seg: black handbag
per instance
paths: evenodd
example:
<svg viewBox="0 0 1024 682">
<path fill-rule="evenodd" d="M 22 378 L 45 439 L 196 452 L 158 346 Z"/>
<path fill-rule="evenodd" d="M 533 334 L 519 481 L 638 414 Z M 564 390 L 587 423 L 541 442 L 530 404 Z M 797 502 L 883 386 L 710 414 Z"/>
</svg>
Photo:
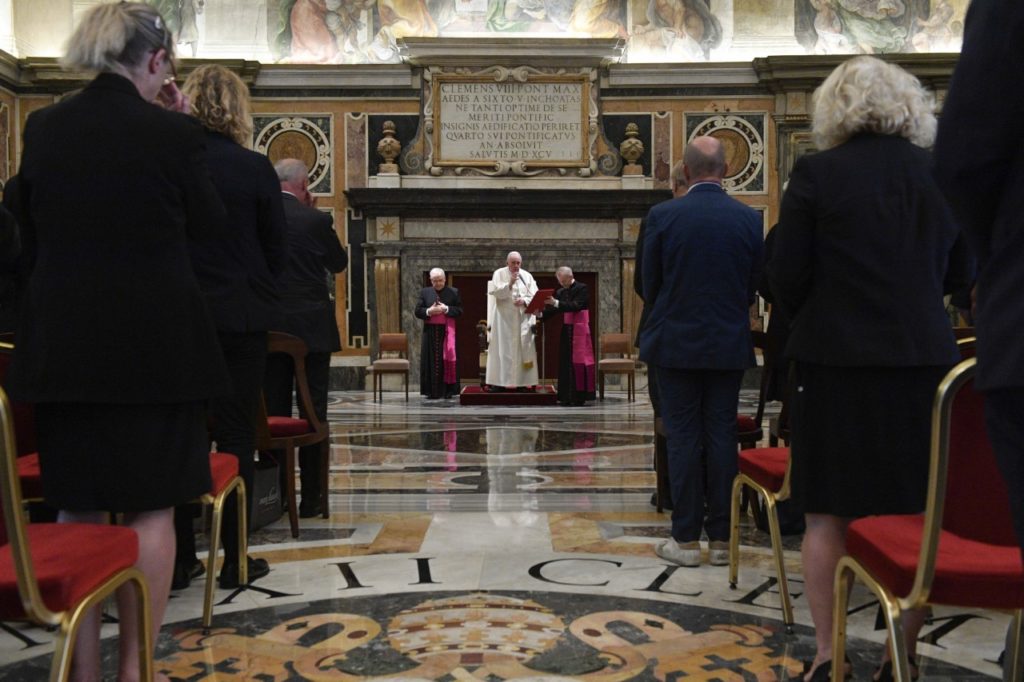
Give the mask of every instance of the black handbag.
<svg viewBox="0 0 1024 682">
<path fill-rule="evenodd" d="M 261 452 L 255 466 L 253 481 L 253 489 L 249 495 L 250 502 L 249 507 L 250 511 L 248 527 L 250 531 L 264 527 L 278 520 L 283 513 L 279 463 L 268 452 Z"/>
</svg>

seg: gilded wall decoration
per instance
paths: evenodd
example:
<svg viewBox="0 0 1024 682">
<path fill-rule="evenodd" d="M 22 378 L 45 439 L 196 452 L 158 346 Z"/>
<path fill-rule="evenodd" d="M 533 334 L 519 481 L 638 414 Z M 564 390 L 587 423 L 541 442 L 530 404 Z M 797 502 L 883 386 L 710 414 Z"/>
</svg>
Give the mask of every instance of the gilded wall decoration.
<svg viewBox="0 0 1024 682">
<path fill-rule="evenodd" d="M 309 170 L 309 190 L 314 194 L 333 195 L 332 172 L 332 115 L 291 116 L 273 115 L 254 115 L 254 148 L 257 152 L 265 154 L 275 163 L 282 158 L 297 158 L 305 162 Z"/>
<path fill-rule="evenodd" d="M 698 136 L 711 136 L 720 140 L 725 147 L 727 167 L 727 174 L 722 184 L 731 194 L 761 194 L 765 192 L 765 127 L 766 113 L 746 113 L 742 114 L 686 114 L 686 140 L 689 141 Z"/>
</svg>

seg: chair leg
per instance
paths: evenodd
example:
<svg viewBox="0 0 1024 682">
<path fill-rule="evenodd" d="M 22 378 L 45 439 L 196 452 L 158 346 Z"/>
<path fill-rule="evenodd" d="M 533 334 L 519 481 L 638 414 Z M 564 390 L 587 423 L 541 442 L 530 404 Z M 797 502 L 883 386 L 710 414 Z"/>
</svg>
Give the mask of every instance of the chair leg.
<svg viewBox="0 0 1024 682">
<path fill-rule="evenodd" d="M 778 518 L 777 501 L 774 494 L 763 495 L 768 521 L 774 559 L 784 623 L 788 634 L 792 634 L 794 621 L 783 554 L 782 539 Z M 734 504 L 738 503 L 734 498 Z"/>
<path fill-rule="evenodd" d="M 605 376 L 603 372 L 599 372 L 599 397 L 602 402 L 605 397 Z"/>
<path fill-rule="evenodd" d="M 847 619 L 849 596 L 854 578 L 853 569 L 847 564 L 853 561 L 850 557 L 843 557 L 837 566 L 834 582 L 832 661 L 845 661 L 845 656 Z M 842 666 L 833 666 L 833 679 L 843 680 Z"/>
<path fill-rule="evenodd" d="M 153 671 L 153 642 L 151 622 L 149 590 L 144 576 L 137 568 L 131 567 L 120 572 L 96 589 L 72 609 L 64 613 L 54 641 L 54 650 L 50 671 L 50 682 L 65 682 L 69 679 L 74 647 L 82 620 L 93 608 L 97 608 L 110 594 L 130 583 L 135 592 L 138 624 L 137 640 L 135 644 L 139 650 L 139 671 L 141 680 L 151 680 Z"/>
<path fill-rule="evenodd" d="M 738 475 L 734 480 L 731 493 L 730 516 L 729 557 L 729 583 L 730 589 L 736 589 L 738 581 L 739 541 L 740 512 L 739 505 L 740 498 L 743 488 L 743 479 Z"/>
<path fill-rule="evenodd" d="M 288 501 L 288 511 L 292 537 L 296 539 L 299 535 L 298 514 L 296 501 L 295 458 L 295 448 L 290 441 L 287 446 L 286 457 L 286 493 Z"/>
<path fill-rule="evenodd" d="M 843 556 L 837 565 L 834 586 L 833 633 L 833 660 L 842 660 L 845 652 L 846 622 L 850 589 L 854 577 L 859 578 L 874 594 L 878 600 L 885 619 L 890 643 L 894 678 L 896 682 L 911 682 L 908 656 L 901 619 L 901 608 L 897 599 L 853 558 L 849 556 Z M 833 681 L 840 682 L 843 678 L 843 666 L 833 667 Z"/>
<path fill-rule="evenodd" d="M 1007 638 L 1003 669 L 1003 679 L 1013 681 L 1024 679 L 1024 610 L 1016 610 L 1013 614 Z"/>
<path fill-rule="evenodd" d="M 635 402 L 634 379 L 634 374 L 630 373 L 627 377 L 628 398 L 628 402 Z"/>
<path fill-rule="evenodd" d="M 229 486 L 213 499 L 212 508 L 210 538 L 210 548 L 208 554 L 202 622 L 204 630 L 208 630 L 212 624 L 212 616 L 215 582 L 215 570 L 217 557 L 220 546 L 220 537 L 222 526 L 223 508 Z M 239 527 L 243 526 L 243 520 L 239 518 Z M 225 552 L 225 562 L 229 561 Z"/>
<path fill-rule="evenodd" d="M 407 371 L 404 375 L 405 400 L 407 403 L 409 399 L 409 392 L 408 388 L 409 382 L 409 374 Z"/>
<path fill-rule="evenodd" d="M 238 527 L 238 554 L 239 580 L 240 584 L 248 584 L 247 560 L 248 552 L 247 542 L 248 522 L 248 508 L 246 491 L 244 480 L 239 477 L 237 484 L 236 494 L 237 512 L 239 520 Z"/>
<path fill-rule="evenodd" d="M 326 519 L 330 517 L 329 500 L 329 489 L 330 457 L 331 450 L 330 446 L 329 425 L 328 427 L 328 438 L 321 442 L 320 469 L 320 489 L 322 518 Z"/>
</svg>

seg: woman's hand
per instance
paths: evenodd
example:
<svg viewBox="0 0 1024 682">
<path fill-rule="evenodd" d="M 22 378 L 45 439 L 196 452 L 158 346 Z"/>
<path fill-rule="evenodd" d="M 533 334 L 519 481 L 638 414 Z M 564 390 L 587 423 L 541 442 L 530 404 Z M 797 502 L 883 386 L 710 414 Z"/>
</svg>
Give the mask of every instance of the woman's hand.
<svg viewBox="0 0 1024 682">
<path fill-rule="evenodd" d="M 168 80 L 163 85 L 157 95 L 155 102 L 169 110 L 187 114 L 191 112 L 189 100 L 181 91 L 173 80 Z"/>
</svg>

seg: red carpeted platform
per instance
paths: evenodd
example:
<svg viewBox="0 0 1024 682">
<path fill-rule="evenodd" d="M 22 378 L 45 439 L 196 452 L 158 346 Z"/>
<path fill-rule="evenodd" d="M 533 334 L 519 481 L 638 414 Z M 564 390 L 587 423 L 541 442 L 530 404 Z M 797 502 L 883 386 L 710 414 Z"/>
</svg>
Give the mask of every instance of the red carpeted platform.
<svg viewBox="0 0 1024 682">
<path fill-rule="evenodd" d="M 508 391 L 491 393 L 478 386 L 468 386 L 461 391 L 460 398 L 460 405 L 520 406 L 549 406 L 557 404 L 557 393 L 552 385 L 539 386 L 535 392 L 524 392 Z"/>
</svg>

